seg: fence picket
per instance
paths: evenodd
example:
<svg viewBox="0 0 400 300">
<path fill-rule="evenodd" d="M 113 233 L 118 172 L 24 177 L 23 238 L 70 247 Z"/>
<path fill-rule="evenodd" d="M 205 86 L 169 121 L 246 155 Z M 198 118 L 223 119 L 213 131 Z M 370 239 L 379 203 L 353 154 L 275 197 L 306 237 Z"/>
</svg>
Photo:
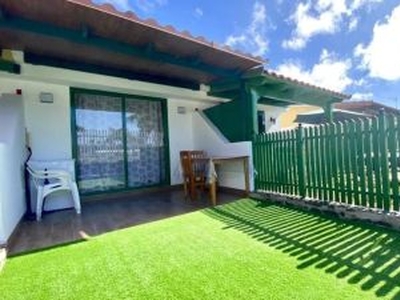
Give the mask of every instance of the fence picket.
<svg viewBox="0 0 400 300">
<path fill-rule="evenodd" d="M 265 147 L 266 153 L 267 154 L 264 160 L 263 170 L 265 171 L 266 175 L 266 182 L 265 186 L 268 190 L 272 190 L 273 188 L 272 182 L 273 174 L 273 168 L 272 159 L 273 159 L 271 143 L 272 135 L 269 134 L 264 136 Z"/>
<path fill-rule="evenodd" d="M 296 156 L 295 149 L 295 130 L 291 130 L 293 131 L 290 131 L 290 153 L 291 169 L 290 167 L 291 173 L 291 180 L 292 184 L 291 189 L 291 194 L 295 195 L 296 193 L 297 195 L 297 178 L 296 165 L 295 154 Z"/>
<path fill-rule="evenodd" d="M 338 159 L 339 179 L 339 183 L 340 189 L 339 187 L 340 197 L 340 202 L 345 203 L 346 201 L 345 176 L 344 178 L 345 173 L 344 152 L 344 141 L 343 143 L 344 136 L 343 129 L 343 125 L 342 123 L 338 123 L 338 130 L 337 134 L 338 138 Z"/>
<path fill-rule="evenodd" d="M 303 128 L 300 123 L 300 125 L 297 129 L 297 152 L 296 150 L 297 161 L 298 169 L 297 167 L 298 172 L 299 186 L 299 194 L 301 197 L 305 197 L 305 179 L 304 158 L 304 135 Z"/>
<path fill-rule="evenodd" d="M 390 211 L 389 186 L 389 176 L 388 153 L 387 127 L 386 122 L 387 124 L 386 116 L 380 111 L 379 118 L 379 124 L 380 156 L 380 161 L 379 165 L 381 166 L 382 186 L 383 207 L 385 211 Z"/>
<path fill-rule="evenodd" d="M 308 157 L 309 160 L 310 170 L 309 178 L 310 194 L 312 198 L 317 198 L 316 191 L 316 176 L 315 171 L 316 173 L 315 166 L 315 155 L 314 142 L 315 138 L 313 134 L 312 128 L 307 128 L 310 151 Z"/>
<path fill-rule="evenodd" d="M 356 129 L 356 123 L 354 120 L 350 121 L 350 130 L 351 134 L 350 137 L 350 153 L 351 177 L 353 185 L 353 202 L 355 205 L 359 205 L 360 203 L 359 180 L 359 176 L 357 160 L 358 146 L 357 142 Z"/>
<path fill-rule="evenodd" d="M 333 188 L 333 192 L 334 196 L 335 197 L 330 200 L 337 201 L 338 201 L 339 197 L 339 186 L 338 165 L 338 141 L 337 136 L 338 132 L 337 131 L 338 129 L 337 124 L 332 123 L 331 125 L 330 123 L 331 129 L 331 140 L 332 144 L 331 145 L 332 165 Z"/>
<path fill-rule="evenodd" d="M 313 128 L 314 130 L 314 135 L 315 137 L 314 141 L 314 145 L 316 153 L 315 161 L 316 163 L 317 185 L 316 186 L 317 191 L 318 199 L 322 199 L 323 196 L 321 186 L 322 188 L 321 169 L 321 163 L 319 142 L 320 136 L 320 126 L 317 126 Z"/>
<path fill-rule="evenodd" d="M 372 149 L 373 151 L 372 142 L 372 137 L 373 133 L 372 128 L 372 124 L 371 120 L 366 120 L 365 122 L 364 143 L 366 156 L 365 161 L 366 166 L 367 188 L 368 203 L 368 207 L 373 208 L 377 207 L 376 206 L 376 195 L 374 189 L 374 179 L 373 166 Z"/>
<path fill-rule="evenodd" d="M 283 132 L 284 140 L 284 147 L 283 151 L 284 159 L 284 170 L 285 174 L 284 178 L 285 188 L 285 193 L 288 194 L 290 193 L 290 188 L 289 190 L 290 185 L 289 174 L 289 170 L 290 166 L 289 161 L 289 135 L 287 131 L 285 131 Z"/>
<path fill-rule="evenodd" d="M 260 141 L 259 143 L 260 136 L 256 136 L 254 137 L 253 148 L 254 156 L 253 158 L 254 166 L 258 166 L 261 164 L 259 163 L 260 153 L 259 149 Z M 260 180 L 258 174 L 255 177 L 255 190 L 260 190 L 260 188 L 259 184 Z M 254 170 L 257 171 L 257 169 Z M 259 173 L 262 174 L 262 173 L 263 172 Z"/>
<path fill-rule="evenodd" d="M 390 157 L 390 161 L 391 179 L 390 184 L 392 192 L 393 201 L 393 205 L 392 210 L 399 210 L 399 191 L 398 168 L 398 160 L 397 156 L 396 139 L 399 137 L 396 135 L 395 120 L 394 115 L 388 115 L 388 150 Z"/>
<path fill-rule="evenodd" d="M 283 166 L 282 147 L 282 143 L 281 132 L 276 132 L 277 137 L 276 146 L 278 157 L 277 161 L 278 165 L 278 175 L 279 183 L 278 191 L 279 193 L 283 193 Z"/>
<path fill-rule="evenodd" d="M 324 156 L 325 158 L 324 163 L 325 169 L 324 167 L 325 173 L 325 183 L 324 187 L 326 190 L 326 196 L 325 200 L 331 200 L 332 183 L 331 172 L 331 157 L 330 148 L 331 142 L 329 136 L 330 138 L 330 131 L 329 124 L 325 124 L 324 127 L 324 132 L 323 141 L 324 147 L 323 145 L 324 152 Z"/>
<path fill-rule="evenodd" d="M 310 164 L 309 166 L 310 161 L 309 157 L 305 155 L 304 156 L 303 162 L 304 164 L 304 173 L 305 177 L 304 179 L 305 191 L 305 195 L 306 197 L 310 197 L 310 182 L 309 178 L 310 172 Z M 303 146 L 305 154 L 310 152 L 309 140 L 309 137 L 307 128 L 304 128 L 303 131 L 304 136 L 303 137 L 303 142 L 304 146 Z"/>
<path fill-rule="evenodd" d="M 375 203 L 377 208 L 383 208 L 382 188 L 381 184 L 382 184 L 381 178 L 380 165 L 379 166 L 380 161 L 379 140 L 379 131 L 378 118 L 373 118 L 372 123 L 372 129 L 373 133 L 372 135 L 373 143 L 372 141 L 373 147 L 372 146 L 373 163 L 374 185 L 375 189 L 376 203 Z"/>
<path fill-rule="evenodd" d="M 367 190 L 366 186 L 365 167 L 365 161 L 364 157 L 365 153 L 365 146 L 363 142 L 363 136 L 364 122 L 361 121 L 363 120 L 357 120 L 356 125 L 356 135 L 357 151 L 357 157 L 358 173 L 360 186 L 361 204 L 363 206 L 367 206 Z"/>
<path fill-rule="evenodd" d="M 259 163 L 256 167 L 257 169 L 257 177 L 259 181 L 259 188 L 263 190 L 267 190 L 266 181 L 267 183 L 267 175 L 265 167 L 265 160 L 267 159 L 267 155 L 265 151 L 266 146 L 267 148 L 267 144 L 264 138 L 268 135 L 263 134 L 259 134 L 258 137 L 259 144 L 258 147 Z"/>
</svg>

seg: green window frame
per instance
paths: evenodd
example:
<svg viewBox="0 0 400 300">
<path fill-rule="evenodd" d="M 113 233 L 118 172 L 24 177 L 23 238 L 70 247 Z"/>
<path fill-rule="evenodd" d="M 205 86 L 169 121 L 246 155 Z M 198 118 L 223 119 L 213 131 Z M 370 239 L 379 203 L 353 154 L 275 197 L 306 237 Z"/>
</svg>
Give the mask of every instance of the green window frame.
<svg viewBox="0 0 400 300">
<path fill-rule="evenodd" d="M 78 145 L 78 139 L 76 119 L 76 106 L 75 99 L 77 94 L 85 94 L 102 96 L 117 97 L 122 98 L 122 105 L 121 114 L 123 133 L 123 138 L 124 160 L 123 158 L 125 181 L 123 188 L 120 188 L 103 191 L 87 192 L 83 192 L 84 195 L 90 195 L 103 194 L 133 190 L 170 185 L 170 160 L 169 137 L 168 118 L 167 99 L 131 94 L 129 94 L 96 90 L 70 87 L 70 106 L 71 126 L 72 148 L 72 153 L 76 165 L 79 160 Z M 165 176 L 163 181 L 155 185 L 148 185 L 137 187 L 129 187 L 128 182 L 128 167 L 126 126 L 126 105 L 127 99 L 150 101 L 155 101 L 161 104 L 161 110 L 163 137 L 163 156 L 164 165 L 159 167 L 163 168 Z M 75 168 L 78 185 L 79 185 L 78 178 L 80 178 L 80 172 L 79 168 Z"/>
</svg>

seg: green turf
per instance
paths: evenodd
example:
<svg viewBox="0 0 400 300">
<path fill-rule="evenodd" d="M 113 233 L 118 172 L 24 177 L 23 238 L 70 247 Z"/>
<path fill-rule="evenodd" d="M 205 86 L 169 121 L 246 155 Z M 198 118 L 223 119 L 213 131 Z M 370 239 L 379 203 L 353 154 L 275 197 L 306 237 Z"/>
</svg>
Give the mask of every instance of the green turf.
<svg viewBox="0 0 400 300">
<path fill-rule="evenodd" d="M 377 299 L 400 299 L 400 237 L 398 233 L 361 224 L 340 221 L 336 219 L 299 211 L 291 208 L 245 199 L 230 204 L 106 234 L 87 241 L 9 258 L 0 277 L 0 299 L 214 299 Z"/>
</svg>

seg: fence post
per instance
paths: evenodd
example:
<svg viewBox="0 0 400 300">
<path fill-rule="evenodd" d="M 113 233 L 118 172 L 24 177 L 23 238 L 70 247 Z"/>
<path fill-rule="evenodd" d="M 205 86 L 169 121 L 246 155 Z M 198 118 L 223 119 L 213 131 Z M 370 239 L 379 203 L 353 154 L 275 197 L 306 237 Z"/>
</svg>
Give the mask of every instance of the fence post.
<svg viewBox="0 0 400 300">
<path fill-rule="evenodd" d="M 301 123 L 300 123 L 297 129 L 296 144 L 296 151 L 298 167 L 298 174 L 299 190 L 299 194 L 301 197 L 305 197 L 306 193 L 305 179 L 304 158 L 304 131 L 302 127 Z"/>
<path fill-rule="evenodd" d="M 388 157 L 388 150 L 387 127 L 387 123 L 386 116 L 382 109 L 379 114 L 379 127 L 380 149 L 381 152 L 380 155 L 381 162 L 380 160 L 382 179 L 383 205 L 384 211 L 389 211 L 391 207 L 390 198 L 389 172 Z"/>
</svg>

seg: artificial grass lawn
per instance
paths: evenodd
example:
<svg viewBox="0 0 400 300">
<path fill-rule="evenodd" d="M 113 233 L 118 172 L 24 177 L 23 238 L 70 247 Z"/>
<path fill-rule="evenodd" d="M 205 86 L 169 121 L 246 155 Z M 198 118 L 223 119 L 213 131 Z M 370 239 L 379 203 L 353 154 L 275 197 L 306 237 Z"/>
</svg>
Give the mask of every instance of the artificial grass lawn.
<svg viewBox="0 0 400 300">
<path fill-rule="evenodd" d="M 353 299 L 400 299 L 400 241 L 398 233 L 361 224 L 347 222 L 272 204 L 243 199 L 230 204 L 106 234 L 84 242 L 13 257 L 8 260 L 0 278 L 0 296 L 1 300 L 14 299 Z"/>
</svg>

